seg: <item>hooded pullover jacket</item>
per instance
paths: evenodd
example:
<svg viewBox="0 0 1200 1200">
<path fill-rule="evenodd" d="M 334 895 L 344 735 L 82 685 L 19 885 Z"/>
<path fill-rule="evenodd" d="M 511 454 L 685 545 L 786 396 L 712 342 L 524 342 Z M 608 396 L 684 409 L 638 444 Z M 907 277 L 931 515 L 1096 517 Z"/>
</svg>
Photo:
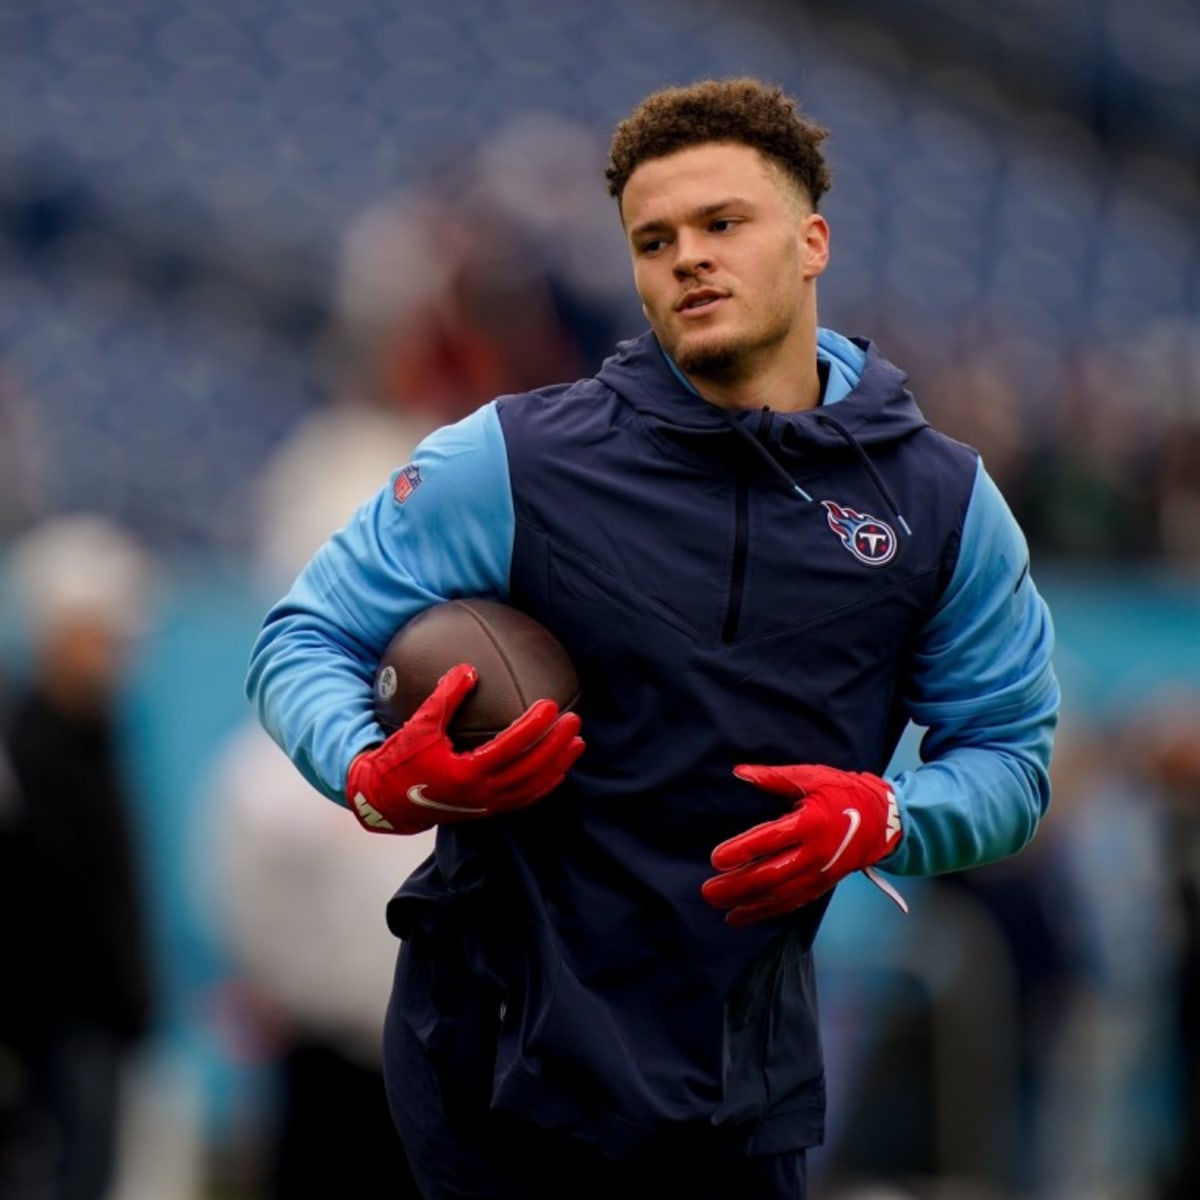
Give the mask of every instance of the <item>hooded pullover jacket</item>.
<svg viewBox="0 0 1200 1200">
<path fill-rule="evenodd" d="M 457 1088 L 619 1158 L 692 1130 L 729 1152 L 776 1153 L 821 1141 L 825 1096 L 810 948 L 830 897 L 783 917 L 734 930 L 700 896 L 717 843 L 790 809 L 789 803 L 734 778 L 736 763 L 816 763 L 883 774 L 909 721 L 924 728 L 920 767 L 894 778 L 904 836 L 881 868 L 900 875 L 960 870 L 1014 853 L 1030 839 L 1049 801 L 1048 765 L 1059 700 L 1048 612 L 1031 579 L 1025 540 L 975 452 L 927 425 L 898 371 L 870 343 L 819 332 L 823 403 L 809 412 L 726 411 L 703 401 L 648 335 L 621 345 L 593 379 L 498 399 L 432 436 L 316 555 L 268 617 L 252 651 L 247 689 L 267 729 L 316 788 L 341 804 L 349 762 L 383 735 L 372 717 L 372 681 L 379 655 L 398 627 L 427 606 L 452 597 L 487 596 L 522 607 L 558 636 L 581 673 L 584 753 L 561 788 L 539 804 L 508 816 L 441 827 L 434 854 L 401 887 L 387 910 L 390 927 L 406 943 L 389 1021 L 406 1021 L 450 1092 Z"/>
</svg>

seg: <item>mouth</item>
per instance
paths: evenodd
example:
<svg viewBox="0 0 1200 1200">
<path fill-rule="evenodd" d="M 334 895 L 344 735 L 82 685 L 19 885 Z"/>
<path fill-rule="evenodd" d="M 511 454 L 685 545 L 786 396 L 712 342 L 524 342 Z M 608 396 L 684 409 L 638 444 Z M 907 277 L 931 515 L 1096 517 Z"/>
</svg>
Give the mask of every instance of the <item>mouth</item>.
<svg viewBox="0 0 1200 1200">
<path fill-rule="evenodd" d="M 686 294 L 675 306 L 677 312 L 685 314 L 700 312 L 710 309 L 727 297 L 725 293 L 712 289 L 697 289 Z"/>
</svg>

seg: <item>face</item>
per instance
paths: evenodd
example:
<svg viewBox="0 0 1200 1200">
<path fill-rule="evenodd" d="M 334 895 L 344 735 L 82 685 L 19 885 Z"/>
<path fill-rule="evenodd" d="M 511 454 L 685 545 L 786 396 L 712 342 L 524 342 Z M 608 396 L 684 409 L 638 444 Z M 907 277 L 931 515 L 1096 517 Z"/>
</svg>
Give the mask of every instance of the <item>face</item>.
<svg viewBox="0 0 1200 1200">
<path fill-rule="evenodd" d="M 43 683 L 64 709 L 78 713 L 98 713 L 104 711 L 118 686 L 131 646 L 102 619 L 80 614 L 62 618 L 46 636 L 40 648 L 40 669 Z"/>
<path fill-rule="evenodd" d="M 811 353 L 816 331 L 815 281 L 828 259 L 828 226 L 778 168 L 756 150 L 739 143 L 710 143 L 644 162 L 630 176 L 621 201 L 622 218 L 632 256 L 635 284 L 653 331 L 681 370 L 694 377 L 732 382 L 749 379 L 792 354 Z"/>
</svg>

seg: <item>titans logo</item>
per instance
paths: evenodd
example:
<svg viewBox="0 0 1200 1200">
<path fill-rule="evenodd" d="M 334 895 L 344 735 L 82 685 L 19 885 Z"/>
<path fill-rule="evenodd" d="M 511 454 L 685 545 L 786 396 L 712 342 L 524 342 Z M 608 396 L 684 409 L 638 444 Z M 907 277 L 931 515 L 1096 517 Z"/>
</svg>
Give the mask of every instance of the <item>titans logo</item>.
<svg viewBox="0 0 1200 1200">
<path fill-rule="evenodd" d="M 829 527 L 836 533 L 843 544 L 859 561 L 871 566 L 879 566 L 888 562 L 894 557 L 897 546 L 896 536 L 891 526 L 875 517 L 839 505 L 826 499 L 822 503 L 826 510 Z"/>
</svg>

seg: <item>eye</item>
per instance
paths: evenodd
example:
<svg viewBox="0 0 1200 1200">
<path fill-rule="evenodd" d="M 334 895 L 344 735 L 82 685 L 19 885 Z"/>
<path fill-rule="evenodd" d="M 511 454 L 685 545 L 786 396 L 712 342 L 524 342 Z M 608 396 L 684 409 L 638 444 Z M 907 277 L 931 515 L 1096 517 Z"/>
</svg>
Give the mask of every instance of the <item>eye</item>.
<svg viewBox="0 0 1200 1200">
<path fill-rule="evenodd" d="M 721 217 L 713 220 L 710 224 L 710 229 L 714 232 L 720 233 L 730 231 L 740 223 L 736 219 L 728 217 Z"/>
<path fill-rule="evenodd" d="M 645 239 L 639 243 L 637 247 L 639 254 L 646 255 L 654 254 L 664 247 L 666 240 L 661 237 L 654 237 Z"/>
</svg>

